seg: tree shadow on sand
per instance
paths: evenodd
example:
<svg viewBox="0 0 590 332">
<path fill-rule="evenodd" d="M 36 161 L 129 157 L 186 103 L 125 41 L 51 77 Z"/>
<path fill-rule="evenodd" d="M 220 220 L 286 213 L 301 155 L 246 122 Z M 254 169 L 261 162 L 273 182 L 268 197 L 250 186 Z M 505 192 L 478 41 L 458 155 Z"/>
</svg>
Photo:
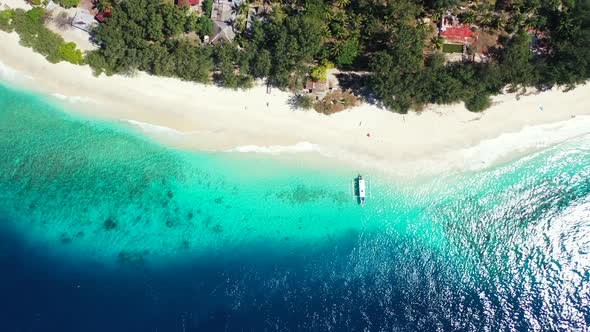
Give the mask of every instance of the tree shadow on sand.
<svg viewBox="0 0 590 332">
<path fill-rule="evenodd" d="M 363 98 L 364 102 L 381 107 L 379 102 L 372 93 L 369 87 L 370 81 L 370 75 L 366 73 L 343 72 L 336 74 L 337 80 L 338 78 L 339 85 L 342 90 L 349 90 L 355 95 Z"/>
</svg>

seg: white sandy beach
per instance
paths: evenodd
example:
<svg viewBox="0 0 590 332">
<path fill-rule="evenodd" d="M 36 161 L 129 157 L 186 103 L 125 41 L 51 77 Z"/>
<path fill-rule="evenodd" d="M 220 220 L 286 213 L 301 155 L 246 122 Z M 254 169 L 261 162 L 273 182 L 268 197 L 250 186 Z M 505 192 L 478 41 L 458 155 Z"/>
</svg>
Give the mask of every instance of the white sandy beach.
<svg viewBox="0 0 590 332">
<path fill-rule="evenodd" d="M 72 110 L 91 116 L 127 121 L 155 138 L 178 147 L 210 151 L 283 152 L 316 151 L 340 161 L 361 163 L 364 168 L 372 166 L 394 171 L 411 169 L 421 171 L 438 168 L 442 165 L 462 168 L 487 167 L 495 161 L 590 132 L 590 85 L 585 85 L 566 93 L 556 90 L 528 96 L 503 95 L 495 98 L 493 107 L 481 114 L 467 112 L 462 104 L 432 107 L 426 111 L 404 115 L 395 114 L 367 104 L 329 117 L 312 111 L 291 110 L 287 101 L 291 94 L 274 89 L 270 95 L 262 85 L 247 91 L 235 91 L 139 73 L 133 77 L 94 77 L 89 66 L 77 66 L 65 63 L 51 64 L 40 55 L 18 44 L 18 34 L 0 32 L 0 77 L 12 83 L 50 95 L 70 105 Z"/>
</svg>

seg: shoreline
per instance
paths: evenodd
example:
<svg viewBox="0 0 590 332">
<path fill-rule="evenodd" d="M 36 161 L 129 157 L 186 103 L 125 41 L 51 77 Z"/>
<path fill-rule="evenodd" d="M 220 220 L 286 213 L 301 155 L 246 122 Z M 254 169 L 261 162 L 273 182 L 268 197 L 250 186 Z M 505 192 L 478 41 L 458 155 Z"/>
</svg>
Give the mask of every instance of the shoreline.
<svg viewBox="0 0 590 332">
<path fill-rule="evenodd" d="M 419 113 L 414 112 L 404 115 L 393 113 L 365 103 L 350 110 L 328 116 L 311 111 L 292 110 L 288 103 L 290 93 L 274 89 L 267 95 L 265 87 L 258 85 L 247 91 L 227 89 L 138 73 L 132 77 L 114 76 L 94 77 L 89 66 L 78 66 L 66 63 L 51 64 L 40 55 L 18 44 L 19 38 L 16 33 L 0 32 L 0 78 L 13 85 L 51 96 L 70 112 L 93 118 L 123 122 L 162 143 L 176 148 L 214 152 L 232 151 L 273 154 L 309 152 L 322 155 L 334 161 L 406 175 L 438 172 L 450 169 L 468 169 L 486 167 L 517 154 L 524 154 L 539 148 L 590 132 L 590 109 L 586 106 L 590 95 L 590 85 L 586 84 L 566 93 L 556 90 L 521 97 L 517 101 L 514 95 L 502 95 L 494 97 L 494 106 L 482 113 L 470 113 L 462 104 L 450 105 L 434 105 Z M 517 133 L 529 130 L 525 144 Z M 490 142 L 497 139 L 499 144 L 494 152 Z M 535 126 L 549 127 L 541 130 Z"/>
</svg>

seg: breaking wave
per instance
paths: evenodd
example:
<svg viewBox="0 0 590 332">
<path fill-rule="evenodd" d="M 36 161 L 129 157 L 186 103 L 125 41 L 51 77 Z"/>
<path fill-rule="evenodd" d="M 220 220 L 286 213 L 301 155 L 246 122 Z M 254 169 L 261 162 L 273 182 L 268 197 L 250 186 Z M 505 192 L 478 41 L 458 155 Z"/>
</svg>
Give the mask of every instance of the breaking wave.
<svg viewBox="0 0 590 332">
<path fill-rule="evenodd" d="M 31 79 L 31 77 L 29 76 L 24 75 L 18 71 L 8 66 L 2 62 L 0 60 L 0 79 L 2 79 L 11 82 L 17 82 L 22 80 L 23 79 Z"/>
<path fill-rule="evenodd" d="M 169 127 L 151 124 L 135 120 L 124 120 L 128 123 L 136 127 L 139 127 L 143 132 L 155 134 L 163 134 L 168 135 L 181 136 L 190 135 L 190 132 L 185 132 L 174 129 Z"/>
<path fill-rule="evenodd" d="M 85 97 L 77 96 L 68 96 L 61 94 L 57 93 L 53 93 L 52 96 L 59 100 L 64 101 L 71 103 L 92 103 L 96 102 L 93 99 Z"/>
<path fill-rule="evenodd" d="M 277 154 L 282 153 L 288 153 L 311 152 L 319 152 L 320 150 L 319 145 L 306 142 L 300 142 L 293 145 L 279 145 L 265 146 L 249 145 L 241 146 L 226 150 L 225 152 L 257 153 Z"/>
<path fill-rule="evenodd" d="M 571 119 L 550 124 L 531 126 L 525 126 L 521 131 L 512 133 L 506 133 L 494 138 L 482 141 L 478 144 L 472 147 L 460 150 L 459 153 L 464 164 L 461 168 L 469 170 L 476 170 L 486 168 L 503 159 L 508 157 L 533 151 L 548 147 L 565 141 L 574 138 L 583 136 L 590 133 L 590 116 L 577 116 Z"/>
</svg>

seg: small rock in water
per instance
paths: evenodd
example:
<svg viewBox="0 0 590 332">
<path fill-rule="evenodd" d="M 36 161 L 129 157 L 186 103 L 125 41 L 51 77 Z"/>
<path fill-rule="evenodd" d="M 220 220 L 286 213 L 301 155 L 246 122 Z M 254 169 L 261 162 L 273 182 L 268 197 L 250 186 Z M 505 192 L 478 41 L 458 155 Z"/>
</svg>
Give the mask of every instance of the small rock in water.
<svg viewBox="0 0 590 332">
<path fill-rule="evenodd" d="M 168 198 L 173 198 L 174 196 L 173 192 L 169 190 L 167 193 Z"/>
</svg>

